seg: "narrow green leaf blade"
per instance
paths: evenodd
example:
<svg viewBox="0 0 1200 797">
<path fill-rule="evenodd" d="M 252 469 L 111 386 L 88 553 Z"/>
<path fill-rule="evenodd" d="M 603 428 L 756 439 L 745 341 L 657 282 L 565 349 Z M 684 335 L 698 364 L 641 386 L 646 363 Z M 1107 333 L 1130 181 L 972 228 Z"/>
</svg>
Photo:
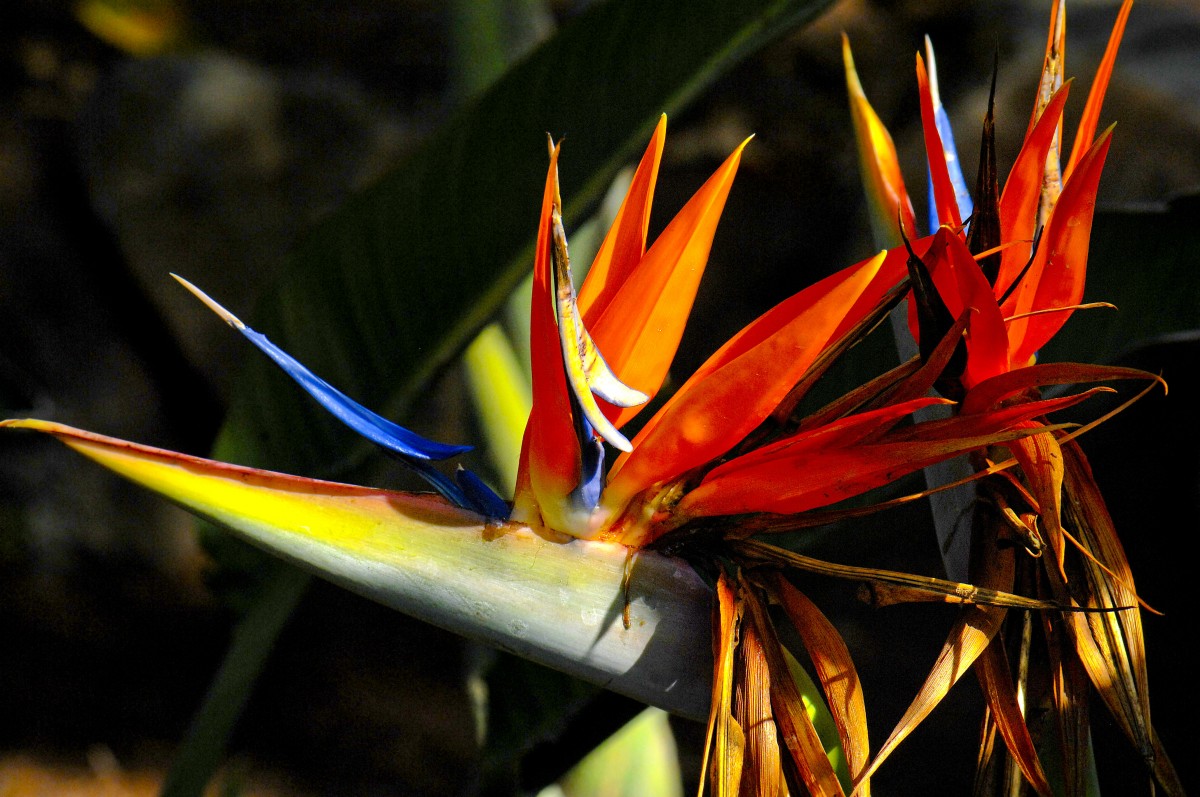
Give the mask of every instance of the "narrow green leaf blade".
<svg viewBox="0 0 1200 797">
<path fill-rule="evenodd" d="M 392 418 L 403 417 L 428 379 L 470 340 L 528 269 L 545 166 L 545 132 L 568 138 L 562 169 L 567 218 L 579 219 L 582 208 L 596 200 L 619 166 L 636 151 L 660 114 L 678 109 L 718 75 L 762 44 L 815 15 L 828 0 L 747 0 L 738 4 L 709 0 L 682 9 L 668 0 L 616 0 L 591 7 L 508 73 L 381 182 L 354 198 L 308 236 L 294 253 L 283 278 L 253 315 L 254 324 L 318 373 L 362 403 Z M 365 450 L 260 362 L 249 362 L 217 449 L 221 459 L 325 475 L 347 472 Z"/>
</svg>

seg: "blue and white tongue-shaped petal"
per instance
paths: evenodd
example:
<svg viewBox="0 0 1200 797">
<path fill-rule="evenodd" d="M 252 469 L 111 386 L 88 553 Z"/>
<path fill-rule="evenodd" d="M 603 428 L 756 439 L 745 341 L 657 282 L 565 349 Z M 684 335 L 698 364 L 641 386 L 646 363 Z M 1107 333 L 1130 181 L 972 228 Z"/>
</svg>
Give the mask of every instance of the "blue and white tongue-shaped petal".
<svg viewBox="0 0 1200 797">
<path fill-rule="evenodd" d="M 940 96 L 936 62 L 933 48 L 930 38 L 925 36 L 925 45 L 930 94 L 933 102 L 935 124 L 943 146 L 943 153 L 961 219 L 968 219 L 973 212 L 973 203 L 960 163 L 949 118 L 941 101 Z M 931 174 L 927 170 L 930 235 L 940 227 Z"/>
<path fill-rule="evenodd" d="M 551 252 L 554 273 L 555 309 L 566 377 L 575 401 L 589 426 L 603 439 L 623 452 L 630 452 L 632 447 L 628 439 L 618 431 L 596 403 L 596 396 L 617 407 L 632 407 L 646 402 L 649 396 L 621 382 L 612 371 L 585 328 L 579 312 L 572 277 L 565 233 L 562 224 L 560 205 L 556 202 L 551 214 L 553 229 Z M 580 427 L 580 434 L 590 439 L 591 429 Z M 590 441 L 581 437 L 580 444 L 586 448 Z"/>
<path fill-rule="evenodd" d="M 180 276 L 171 275 L 223 320 L 239 332 L 270 358 L 324 408 L 348 427 L 411 467 L 445 497 L 459 506 L 493 518 L 507 517 L 507 505 L 477 478 L 460 476 L 455 480 L 436 470 L 429 463 L 471 451 L 471 446 L 443 444 L 423 437 L 367 409 L 313 373 L 309 369 L 269 340 L 266 336 L 252 329 L 198 288 Z"/>
</svg>

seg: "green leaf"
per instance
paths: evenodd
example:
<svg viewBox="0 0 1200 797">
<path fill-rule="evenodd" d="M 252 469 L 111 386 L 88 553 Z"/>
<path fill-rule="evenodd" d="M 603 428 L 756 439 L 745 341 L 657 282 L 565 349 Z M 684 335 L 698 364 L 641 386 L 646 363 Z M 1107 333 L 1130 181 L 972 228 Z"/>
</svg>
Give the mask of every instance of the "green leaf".
<svg viewBox="0 0 1200 797">
<path fill-rule="evenodd" d="M 542 791 L 540 797 L 683 797 L 682 779 L 676 747 L 666 714 L 659 709 L 646 709 L 582 760 L 561 780 L 557 789 L 552 787 Z"/>
<path fill-rule="evenodd" d="M 275 561 L 270 575 L 253 605 L 240 620 L 234 630 L 232 642 L 221 667 L 214 677 L 203 702 L 191 722 L 185 739 L 172 763 L 161 790 L 161 797 L 186 797 L 203 793 L 213 773 L 223 761 L 233 729 L 252 692 L 252 687 L 284 626 L 305 593 L 311 577 L 308 573 Z"/>
<path fill-rule="evenodd" d="M 311 233 L 293 255 L 282 280 L 253 315 L 254 325 L 330 382 L 378 412 L 402 419 L 430 380 L 495 312 L 529 267 L 546 161 L 545 132 L 568 138 L 561 166 L 567 219 L 579 219 L 619 168 L 643 144 L 659 114 L 677 110 L 722 72 L 766 42 L 816 14 L 828 0 L 747 0 L 738 4 L 711 0 L 681 8 L 668 0 L 621 0 L 592 7 L 504 76 L 472 106 L 464 110 L 389 176 L 351 201 Z M 251 360 L 241 374 L 240 388 L 216 450 L 221 459 L 323 475 L 344 474 L 360 462 L 366 450 L 262 361 Z"/>
</svg>

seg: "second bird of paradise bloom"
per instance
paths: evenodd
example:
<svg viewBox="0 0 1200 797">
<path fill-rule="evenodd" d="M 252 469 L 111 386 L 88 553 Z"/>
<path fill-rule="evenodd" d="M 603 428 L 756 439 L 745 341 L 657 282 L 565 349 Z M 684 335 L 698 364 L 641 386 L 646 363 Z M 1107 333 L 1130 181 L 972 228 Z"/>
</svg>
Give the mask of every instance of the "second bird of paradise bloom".
<svg viewBox="0 0 1200 797">
<path fill-rule="evenodd" d="M 938 389 L 961 400 L 959 415 L 982 412 L 1016 394 L 1035 395 L 1039 387 L 1112 379 L 1149 378 L 1124 369 L 1074 364 L 1037 364 L 1037 354 L 1078 308 L 1112 305 L 1081 305 L 1094 209 L 1101 172 L 1111 144 L 1111 128 L 1096 138 L 1101 107 L 1133 0 L 1125 0 L 1086 102 L 1068 160 L 1059 157 L 1063 111 L 1071 85 L 1064 82 L 1066 3 L 1054 4 L 1042 72 L 1026 137 L 1001 192 L 997 169 L 991 103 L 985 120 L 973 203 L 960 170 L 949 122 L 939 100 L 932 47 L 916 63 L 929 183 L 931 242 L 909 246 L 915 300 L 908 319 L 923 356 L 958 322 L 966 330 L 955 360 L 939 382 Z M 1008 443 L 1006 448 L 1020 465 L 1019 475 L 983 483 L 981 494 L 999 511 L 975 514 L 981 522 L 975 537 L 1017 538 L 1035 558 L 1047 546 L 1051 552 L 1042 588 L 1062 601 L 1102 613 L 1067 612 L 1060 623 L 1046 620 L 1052 668 L 1085 670 L 1093 686 L 1161 784 L 1172 794 L 1183 791 L 1150 723 L 1142 631 L 1132 574 L 1076 436 L 1049 430 Z M 943 658 L 880 755 L 899 741 L 978 654 L 977 670 L 990 706 L 990 727 L 1000 732 L 1020 772 L 1041 795 L 1051 791 L 1018 706 L 1001 636 L 1005 609 L 981 610 L 974 623 L 956 625 L 944 650 L 956 663 Z M 913 234 L 915 219 L 890 136 L 866 100 L 846 40 L 844 55 L 862 169 L 878 238 L 890 242 Z M 1077 740 L 1087 737 L 1086 719 L 1063 709 L 1059 716 L 1065 787 L 1072 794 L 1085 789 L 1087 763 Z M 1013 563 L 992 557 L 974 563 L 972 577 L 1011 591 L 1017 572 Z M 1088 700 L 1083 679 L 1057 679 L 1053 697 L 1059 708 Z M 993 461 L 976 453 L 975 468 L 982 475 L 993 469 Z"/>
<path fill-rule="evenodd" d="M 1023 597 L 1012 594 L 1013 579 L 987 566 L 976 586 L 818 562 L 754 537 L 756 533 L 814 525 L 865 511 L 835 506 L 938 461 L 974 451 L 984 473 L 999 470 L 984 456 L 1013 451 L 1029 486 L 1031 512 L 1057 530 L 1061 479 L 1037 455 L 1059 450 L 1066 429 L 1045 416 L 1085 400 L 1094 390 L 1044 400 L 1031 389 L 1039 385 L 1145 375 L 1114 369 L 1028 366 L 1028 362 L 1080 300 L 1083 267 L 1070 268 L 1086 248 L 1095 188 L 1108 144 L 1107 136 L 1068 163 L 1066 185 L 1055 203 L 1038 190 L 1067 89 L 1043 99 L 1002 199 L 989 201 L 987 177 L 967 235 L 938 136 L 928 78 L 918 63 L 938 226 L 933 235 L 888 248 L 785 299 L 726 342 L 629 439 L 622 430 L 661 389 L 679 344 L 745 144 L 737 148 L 647 249 L 651 203 L 665 139 L 665 118 L 659 122 L 612 226 L 578 291 L 573 281 L 558 184 L 559 147 L 552 144 L 537 230 L 530 325 L 533 406 L 525 431 L 515 494 L 509 503 L 462 468 L 451 478 L 431 463 L 466 450 L 423 439 L 352 401 L 187 282 L 179 280 L 272 359 L 336 417 L 421 474 L 465 518 L 485 517 L 492 525 L 525 524 L 552 539 L 586 538 L 639 549 L 660 547 L 685 556 L 713 583 L 715 664 L 709 730 L 712 787 L 715 794 L 755 793 L 870 794 L 870 773 L 929 710 L 911 711 L 872 762 L 861 686 L 841 635 L 785 574 L 808 570 L 868 581 L 892 594 L 968 602 L 963 628 L 982 617 L 997 628 L 996 606 L 1068 611 L 1072 595 Z M 912 280 L 921 355 L 821 408 L 806 407 L 805 396 L 822 375 L 905 297 Z M 896 223 L 897 238 L 915 235 L 914 220 L 886 134 L 858 91 L 852 101 L 869 174 Z M 844 764 L 835 769 L 818 737 L 795 680 L 797 664 L 780 641 L 768 605 L 777 603 L 805 645 L 838 735 Z M 38 421 L 4 423 L 47 431 L 87 453 L 114 449 L 134 458 L 177 456 Z M 1002 712 L 1001 731 L 1030 782 L 1043 794 L 1046 781 L 1009 712 Z M 914 410 L 959 401 L 961 410 L 942 420 L 909 423 Z M 970 643 L 985 649 L 996 635 L 993 629 L 974 639 L 952 637 L 947 648 L 958 657 Z M 977 545 L 993 563 L 1012 559 L 991 537 Z M 934 703 L 980 651 L 970 651 L 959 670 L 936 685 Z M 1041 245 L 1030 244 L 1036 214 L 1049 217 Z M 1051 535 L 1051 546 L 1062 563 L 1061 540 Z M 949 398 L 929 395 L 936 384 Z"/>
</svg>

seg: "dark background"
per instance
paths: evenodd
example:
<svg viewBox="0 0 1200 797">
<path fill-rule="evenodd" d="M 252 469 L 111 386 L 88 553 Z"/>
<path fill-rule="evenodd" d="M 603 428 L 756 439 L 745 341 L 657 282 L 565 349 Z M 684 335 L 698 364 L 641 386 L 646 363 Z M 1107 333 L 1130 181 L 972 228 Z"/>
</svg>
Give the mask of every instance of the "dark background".
<svg viewBox="0 0 1200 797">
<path fill-rule="evenodd" d="M 179 12 L 179 43 L 165 55 L 137 58 L 88 32 L 65 1 L 15 0 L 0 11 L 0 380 L 0 406 L 6 415 L 34 415 L 152 444 L 203 454 L 212 442 L 247 348 L 165 277 L 179 271 L 248 312 L 301 231 L 399 160 L 455 108 L 461 94 L 452 63 L 453 15 L 435 2 L 197 2 Z M 5 435 L 0 448 L 0 786 L 16 793 L 103 793 L 150 793 L 225 649 L 235 610 L 211 588 L 213 573 L 185 515 L 40 440 Z M 771 46 L 724 78 L 671 124 L 655 208 L 659 228 L 735 144 L 756 132 L 735 185 L 675 372 L 685 375 L 750 318 L 814 278 L 871 253 L 841 70 L 839 33 L 849 32 L 866 91 L 895 134 L 914 194 L 921 194 L 912 53 L 928 32 L 938 49 L 943 99 L 954 117 L 961 156 L 971 175 L 993 53 L 999 51 L 998 141 L 1002 174 L 1020 145 L 1045 36 L 1046 4 L 840 1 L 815 24 Z M 462 676 L 469 656 L 457 639 L 321 584 L 289 624 L 234 740 L 233 770 L 258 794 L 460 794 L 478 788 L 480 762 Z M 1086 444 L 1126 542 L 1143 595 L 1168 616 L 1146 618 L 1156 719 L 1186 784 L 1195 774 L 1183 638 L 1190 629 L 1182 548 L 1197 526 L 1196 340 L 1185 338 L 1138 347 L 1131 338 L 1125 360 L 1167 375 L 1170 399 L 1153 398 L 1092 436 Z M 1146 2 L 1134 9 L 1101 124 L 1120 120 L 1100 193 L 1105 205 L 1158 203 L 1200 185 L 1200 13 L 1190 3 Z M 921 681 L 952 616 L 930 608 L 865 609 L 838 586 L 825 589 L 862 669 L 876 738 L 881 740 Z M 878 775 L 880 793 L 956 793 L 973 769 L 980 698 L 968 677 Z M 862 529 L 855 544 L 861 564 L 937 572 L 937 549 L 920 510 Z M 1099 2 L 1070 7 L 1067 74 L 1079 76 L 1067 116 L 1078 113 L 1116 8 Z M 532 42 L 579 10 L 560 2 L 512 35 Z M 1137 768 L 1131 754 L 1100 727 L 1099 755 L 1106 767 Z M 448 373 L 436 396 L 456 395 L 458 374 Z M 841 541 L 826 540 L 832 558 L 849 556 Z M 429 410 L 435 426 L 458 414 Z M 680 725 L 685 752 L 697 733 Z"/>
</svg>

